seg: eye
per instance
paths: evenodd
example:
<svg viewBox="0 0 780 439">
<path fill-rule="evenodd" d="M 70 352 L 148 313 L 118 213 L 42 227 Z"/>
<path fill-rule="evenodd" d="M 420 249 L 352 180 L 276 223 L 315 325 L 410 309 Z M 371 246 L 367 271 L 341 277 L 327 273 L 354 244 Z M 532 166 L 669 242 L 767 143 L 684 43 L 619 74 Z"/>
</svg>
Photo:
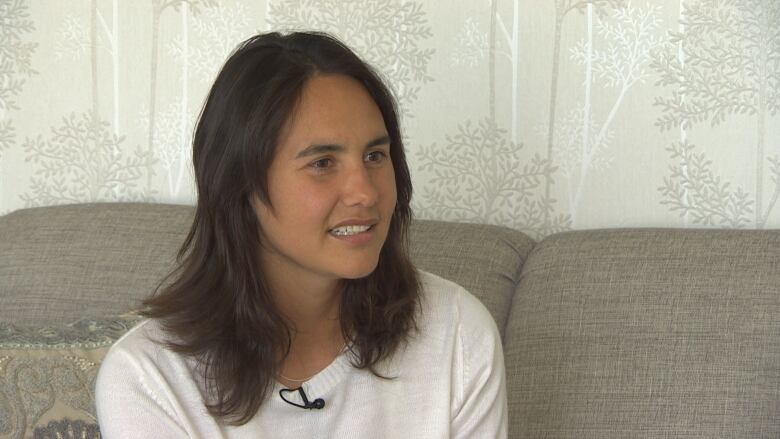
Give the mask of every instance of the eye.
<svg viewBox="0 0 780 439">
<path fill-rule="evenodd" d="M 315 170 L 320 171 L 326 170 L 333 166 L 333 161 L 329 158 L 321 158 L 310 163 L 309 166 Z"/>
<path fill-rule="evenodd" d="M 386 159 L 387 155 L 384 151 L 380 150 L 375 150 L 377 151 L 372 151 L 366 154 L 365 160 L 366 162 L 375 163 L 380 163 Z"/>
</svg>

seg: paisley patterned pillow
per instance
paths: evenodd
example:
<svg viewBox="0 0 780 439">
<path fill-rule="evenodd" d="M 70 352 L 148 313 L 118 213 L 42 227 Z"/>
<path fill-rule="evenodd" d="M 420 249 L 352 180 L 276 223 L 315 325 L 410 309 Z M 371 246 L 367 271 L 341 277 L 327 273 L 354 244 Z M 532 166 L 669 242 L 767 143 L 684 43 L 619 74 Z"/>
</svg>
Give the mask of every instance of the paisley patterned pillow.
<svg viewBox="0 0 780 439">
<path fill-rule="evenodd" d="M 27 328 L 0 323 L 0 438 L 100 438 L 96 419 L 94 401 L 94 384 L 99 366 L 110 345 L 139 321 L 141 317 L 131 313 L 111 319 L 83 319 L 60 328 Z"/>
</svg>

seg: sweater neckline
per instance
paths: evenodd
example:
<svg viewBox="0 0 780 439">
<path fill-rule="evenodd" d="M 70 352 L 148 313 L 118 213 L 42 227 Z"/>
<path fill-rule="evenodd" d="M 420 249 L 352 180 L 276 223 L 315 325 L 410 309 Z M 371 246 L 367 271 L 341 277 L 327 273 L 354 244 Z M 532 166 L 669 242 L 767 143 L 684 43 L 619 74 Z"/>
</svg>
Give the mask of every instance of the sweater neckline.
<svg viewBox="0 0 780 439">
<path fill-rule="evenodd" d="M 349 370 L 352 366 L 349 359 L 350 351 L 346 346 L 334 359 L 330 364 L 299 386 L 303 389 L 309 401 L 319 398 L 327 394 L 343 380 Z M 291 388 L 284 385 L 277 380 L 274 380 L 274 393 L 278 393 L 281 390 L 296 390 L 298 387 Z M 304 404 L 298 392 L 289 392 L 285 397 L 295 403 Z"/>
</svg>

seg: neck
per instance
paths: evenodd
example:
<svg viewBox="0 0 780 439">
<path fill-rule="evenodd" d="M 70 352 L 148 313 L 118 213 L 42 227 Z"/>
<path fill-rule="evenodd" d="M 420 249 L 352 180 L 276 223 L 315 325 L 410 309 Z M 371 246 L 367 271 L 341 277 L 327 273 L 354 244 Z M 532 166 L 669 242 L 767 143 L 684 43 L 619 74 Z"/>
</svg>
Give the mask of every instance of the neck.
<svg viewBox="0 0 780 439">
<path fill-rule="evenodd" d="M 282 316 L 288 323 L 292 336 L 290 351 L 282 361 L 280 375 L 276 378 L 287 387 L 301 385 L 299 379 L 310 377 L 329 365 L 344 346 L 344 339 L 339 318 L 341 297 L 342 280 L 314 275 L 310 272 L 293 268 L 288 264 L 279 264 L 278 255 L 261 254 L 261 263 L 267 284 L 274 301 Z M 285 377 L 297 379 L 291 381 Z"/>
<path fill-rule="evenodd" d="M 321 342 L 328 339 L 341 338 L 340 331 L 339 317 L 341 297 L 341 280 L 310 275 L 312 273 L 298 273 L 276 267 L 275 261 L 273 257 L 262 260 L 264 274 L 271 294 L 275 303 L 282 315 L 288 322 L 294 336 L 293 342 L 310 340 L 314 342 Z"/>
<path fill-rule="evenodd" d="M 311 285 L 306 286 L 298 284 L 293 288 L 272 287 L 274 299 L 282 314 L 289 323 L 292 333 L 291 348 L 284 360 L 277 380 L 287 387 L 291 388 L 298 387 L 309 378 L 328 366 L 338 355 L 344 345 L 344 339 L 341 328 L 339 316 L 341 293 L 339 285 L 331 289 L 316 289 Z"/>
<path fill-rule="evenodd" d="M 338 327 L 341 296 L 340 285 L 335 285 L 329 288 L 318 288 L 313 285 L 307 285 L 302 282 L 296 282 L 286 287 L 270 284 L 271 290 L 274 301 L 282 314 L 289 322 L 296 337 L 301 336 L 309 336 L 318 334 L 325 335 L 331 331 L 324 331 L 333 326 Z"/>
</svg>

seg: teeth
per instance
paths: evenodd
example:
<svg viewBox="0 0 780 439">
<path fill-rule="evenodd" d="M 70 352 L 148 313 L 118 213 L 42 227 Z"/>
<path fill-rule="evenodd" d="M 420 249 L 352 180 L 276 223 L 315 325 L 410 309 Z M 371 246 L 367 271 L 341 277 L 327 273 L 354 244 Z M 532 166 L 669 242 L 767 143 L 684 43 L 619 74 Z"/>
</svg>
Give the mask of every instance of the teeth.
<svg viewBox="0 0 780 439">
<path fill-rule="evenodd" d="M 331 233 L 338 236 L 348 236 L 367 231 L 372 226 L 364 225 L 348 225 L 346 226 L 339 227 L 331 230 Z"/>
</svg>

